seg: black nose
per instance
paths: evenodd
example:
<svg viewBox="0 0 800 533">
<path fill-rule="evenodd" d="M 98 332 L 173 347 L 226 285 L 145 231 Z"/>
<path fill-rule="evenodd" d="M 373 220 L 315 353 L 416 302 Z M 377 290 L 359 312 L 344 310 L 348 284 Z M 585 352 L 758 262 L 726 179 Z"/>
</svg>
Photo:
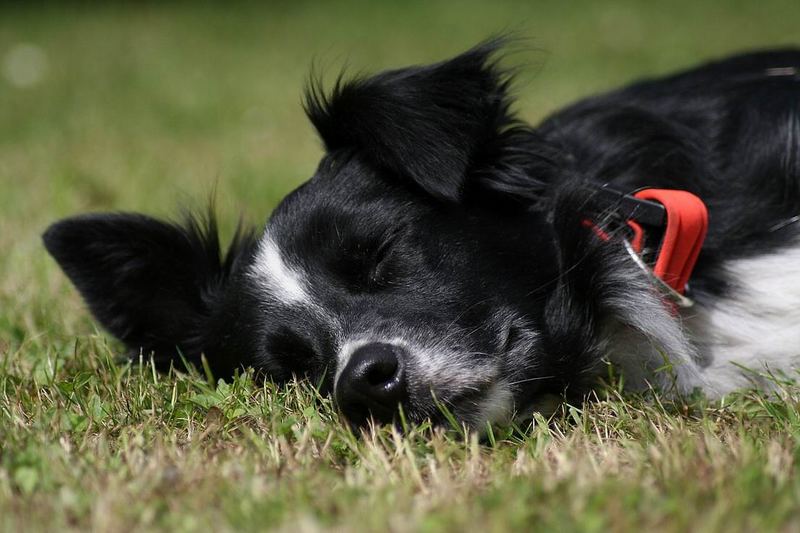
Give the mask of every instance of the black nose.
<svg viewBox="0 0 800 533">
<path fill-rule="evenodd" d="M 404 367 L 405 359 L 405 351 L 400 346 L 384 343 L 371 343 L 360 347 L 353 352 L 338 379 L 336 386 L 336 400 L 339 407 L 347 418 L 354 424 L 363 425 L 371 416 L 375 421 L 383 423 L 392 421 L 398 412 L 398 405 L 402 403 L 406 396 L 406 388 Z"/>
</svg>

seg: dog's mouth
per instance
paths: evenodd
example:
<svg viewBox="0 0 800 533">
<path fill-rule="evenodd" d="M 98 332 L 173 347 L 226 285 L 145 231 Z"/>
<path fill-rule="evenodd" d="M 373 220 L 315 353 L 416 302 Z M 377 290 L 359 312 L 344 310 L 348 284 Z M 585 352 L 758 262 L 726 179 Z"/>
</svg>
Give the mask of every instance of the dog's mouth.
<svg viewBox="0 0 800 533">
<path fill-rule="evenodd" d="M 335 377 L 334 396 L 337 406 L 348 420 L 355 426 L 365 426 L 371 421 L 381 424 L 404 422 L 417 423 L 427 419 L 436 424 L 461 424 L 478 428 L 490 423 L 507 421 L 513 410 L 512 393 L 500 378 L 497 365 L 490 361 L 477 364 L 469 352 L 457 352 L 427 349 L 412 345 L 400 339 L 386 341 L 362 340 L 346 344 L 339 357 L 340 365 Z"/>
</svg>

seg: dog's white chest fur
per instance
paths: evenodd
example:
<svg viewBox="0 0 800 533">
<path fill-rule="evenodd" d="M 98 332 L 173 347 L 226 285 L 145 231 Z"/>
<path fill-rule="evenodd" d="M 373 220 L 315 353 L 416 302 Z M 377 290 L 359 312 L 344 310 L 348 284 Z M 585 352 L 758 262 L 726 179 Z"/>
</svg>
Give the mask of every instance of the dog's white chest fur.
<svg viewBox="0 0 800 533">
<path fill-rule="evenodd" d="M 732 261 L 725 266 L 734 285 L 729 297 L 718 300 L 712 305 L 699 305 L 686 312 L 685 325 L 700 354 L 710 360 L 710 365 L 702 370 L 709 392 L 723 394 L 758 382 L 757 373 L 768 371 L 784 373 L 796 378 L 796 372 L 800 367 L 800 243 L 791 247 L 766 255 Z M 749 372 L 741 367 L 754 370 Z"/>
<path fill-rule="evenodd" d="M 655 343 L 631 328 L 612 329 L 608 341 L 608 359 L 624 372 L 626 387 L 641 390 L 653 385 L 686 393 L 699 388 L 711 399 L 735 390 L 752 387 L 767 389 L 775 384 L 769 375 L 800 378 L 800 263 L 800 243 L 779 251 L 751 258 L 730 261 L 725 266 L 732 286 L 727 296 L 710 301 L 700 302 L 681 313 L 682 329 L 689 342 L 677 342 L 672 349 Z M 671 377 L 663 371 L 666 356 L 676 371 Z"/>
</svg>

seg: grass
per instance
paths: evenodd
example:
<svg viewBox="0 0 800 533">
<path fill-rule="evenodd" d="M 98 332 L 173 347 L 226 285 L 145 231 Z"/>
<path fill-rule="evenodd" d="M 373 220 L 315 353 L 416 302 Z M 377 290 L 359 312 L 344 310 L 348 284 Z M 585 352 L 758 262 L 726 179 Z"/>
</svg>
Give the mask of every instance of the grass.
<svg viewBox="0 0 800 533">
<path fill-rule="evenodd" d="M 587 405 L 568 407 L 552 420 L 535 419 L 530 428 L 496 428 L 486 443 L 461 432 L 415 428 L 405 437 L 385 428 L 356 437 L 325 400 L 303 383 L 280 390 L 244 375 L 229 384 L 209 382 L 203 375 L 158 375 L 147 365 L 121 366 L 113 362 L 121 347 L 96 329 L 74 290 L 43 251 L 38 234 L 55 218 L 89 210 L 138 210 L 169 217 L 177 204 L 202 204 L 214 189 L 227 235 L 240 215 L 259 225 L 283 195 L 312 174 L 321 150 L 299 107 L 299 92 L 312 61 L 331 74 L 345 61 L 356 71 L 441 59 L 502 28 L 521 31 L 537 50 L 516 58 L 532 65 L 520 88 L 520 113 L 532 121 L 572 99 L 646 75 L 654 75 L 739 49 L 799 43 L 800 6 L 794 0 L 650 3 L 548 2 L 475 2 L 333 3 L 279 2 L 222 7 L 211 4 L 157 3 L 97 5 L 76 3 L 0 8 L 0 420 L 0 528 L 7 531 L 68 529 L 108 531 L 164 529 L 419 530 L 506 529 L 717 531 L 792 530 L 800 527 L 798 385 L 783 382 L 773 397 L 747 391 L 713 404 L 696 398 L 672 405 L 609 390 Z M 9 65 L 24 43 L 34 44 L 41 66 L 29 87 Z"/>
</svg>

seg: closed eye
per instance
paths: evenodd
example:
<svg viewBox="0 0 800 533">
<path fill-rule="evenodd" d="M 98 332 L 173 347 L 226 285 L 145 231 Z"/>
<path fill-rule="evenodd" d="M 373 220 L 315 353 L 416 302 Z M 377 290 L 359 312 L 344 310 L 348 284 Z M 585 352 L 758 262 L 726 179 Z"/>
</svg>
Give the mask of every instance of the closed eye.
<svg viewBox="0 0 800 533">
<path fill-rule="evenodd" d="M 368 279 L 369 284 L 371 289 L 376 289 L 385 288 L 390 283 L 393 269 L 389 268 L 394 250 L 403 233 L 403 227 L 396 228 L 389 232 L 375 252 Z"/>
<path fill-rule="evenodd" d="M 398 276 L 400 264 L 399 255 L 394 252 L 404 233 L 404 227 L 397 227 L 370 238 L 364 237 L 354 237 L 340 240 L 334 254 L 328 255 L 325 265 L 325 272 L 331 274 L 334 279 L 342 282 L 347 289 L 354 293 L 379 291 L 386 288 L 393 278 Z"/>
</svg>

